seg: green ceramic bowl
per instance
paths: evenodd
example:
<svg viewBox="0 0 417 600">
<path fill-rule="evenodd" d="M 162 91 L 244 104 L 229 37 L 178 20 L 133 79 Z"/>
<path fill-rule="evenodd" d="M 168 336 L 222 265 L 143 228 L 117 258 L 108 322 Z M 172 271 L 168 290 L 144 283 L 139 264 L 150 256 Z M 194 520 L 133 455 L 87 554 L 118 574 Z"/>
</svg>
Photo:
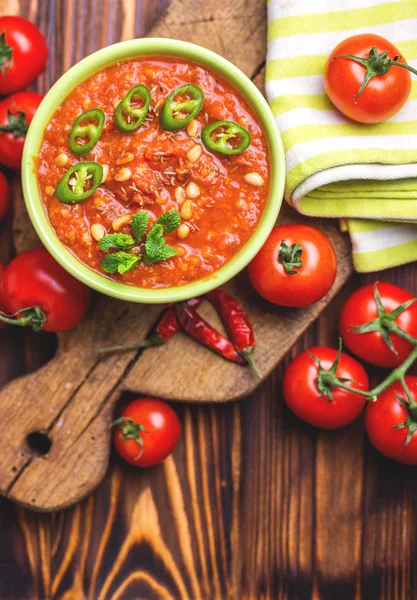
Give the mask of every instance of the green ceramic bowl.
<svg viewBox="0 0 417 600">
<path fill-rule="evenodd" d="M 183 300 L 199 296 L 225 283 L 243 270 L 264 244 L 276 221 L 282 201 L 285 175 L 284 154 L 280 135 L 273 116 L 267 103 L 256 87 L 239 69 L 222 57 L 200 46 L 176 40 L 155 38 L 151 39 L 137 39 L 116 44 L 100 50 L 79 62 L 61 77 L 47 94 L 38 109 L 27 134 L 22 163 L 22 176 L 24 196 L 30 218 L 41 240 L 47 249 L 68 272 L 88 286 L 104 294 L 128 301 L 143 303 L 164 303 Z M 78 85 L 93 74 L 111 64 L 136 57 L 157 55 L 179 57 L 204 65 L 225 78 L 238 89 L 247 100 L 257 115 L 266 134 L 269 148 L 272 172 L 271 184 L 268 201 L 260 223 L 248 242 L 229 262 L 209 277 L 182 286 L 154 289 L 146 289 L 120 283 L 107 278 L 92 270 L 82 263 L 60 242 L 50 224 L 40 197 L 36 172 L 36 161 L 42 141 L 45 128 L 56 109 L 72 91 Z"/>
</svg>

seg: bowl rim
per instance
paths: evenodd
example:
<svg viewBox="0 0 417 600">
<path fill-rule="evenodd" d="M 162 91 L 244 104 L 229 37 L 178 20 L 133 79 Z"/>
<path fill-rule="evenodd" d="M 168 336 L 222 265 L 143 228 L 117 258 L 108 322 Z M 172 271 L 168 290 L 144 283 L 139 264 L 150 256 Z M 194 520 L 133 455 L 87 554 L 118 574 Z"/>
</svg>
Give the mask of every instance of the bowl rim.
<svg viewBox="0 0 417 600">
<path fill-rule="evenodd" d="M 27 132 L 22 161 L 22 183 L 25 202 L 31 221 L 42 243 L 63 268 L 87 286 L 109 296 L 131 302 L 156 304 L 185 300 L 202 295 L 224 284 L 245 268 L 261 248 L 275 224 L 282 203 L 285 178 L 285 159 L 281 137 L 274 116 L 264 97 L 252 81 L 236 66 L 218 54 L 201 46 L 180 40 L 160 38 L 141 38 L 113 44 L 97 51 L 78 62 L 59 78 L 44 97 L 33 119 Z M 98 273 L 80 261 L 59 239 L 49 221 L 40 196 L 36 171 L 36 161 L 43 138 L 45 128 L 57 108 L 78 85 L 100 70 L 114 63 L 147 56 L 165 56 L 189 60 L 207 67 L 227 80 L 243 95 L 261 123 L 267 140 L 271 167 L 271 183 L 265 210 L 253 234 L 239 252 L 214 273 L 207 277 L 179 286 L 155 288 L 143 288 L 118 282 Z"/>
</svg>

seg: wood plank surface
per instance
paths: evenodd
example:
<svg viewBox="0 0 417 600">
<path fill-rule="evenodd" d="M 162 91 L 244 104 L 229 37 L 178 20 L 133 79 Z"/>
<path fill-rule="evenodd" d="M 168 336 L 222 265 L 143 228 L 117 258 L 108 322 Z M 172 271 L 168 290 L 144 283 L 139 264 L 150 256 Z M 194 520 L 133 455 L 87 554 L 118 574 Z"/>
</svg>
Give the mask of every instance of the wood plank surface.
<svg viewBox="0 0 417 600">
<path fill-rule="evenodd" d="M 417 487 L 414 469 L 392 464 L 377 454 L 365 439 L 361 420 L 340 433 L 320 433 L 296 420 L 283 405 L 280 383 L 284 366 L 295 352 L 314 343 L 334 345 L 337 336 L 336 315 L 343 299 L 356 286 L 376 278 L 355 276 L 303 337 L 284 362 L 253 394 L 236 404 L 196 406 L 177 404 L 184 429 L 181 441 L 172 458 L 163 465 L 149 471 L 134 471 L 112 455 L 109 473 L 94 495 L 73 508 L 50 515 L 40 515 L 14 506 L 10 501 L 0 499 L 0 596 L 1 600 L 95 599 L 226 598 L 246 599 L 275 598 L 286 600 L 324 599 L 409 600 L 417 597 L 415 514 Z M 168 3 L 155 0 L 96 1 L 2 0 L 0 12 L 29 15 L 46 32 L 50 46 L 54 47 L 58 23 L 66 23 L 67 30 L 77 35 L 76 20 L 107 10 L 107 30 L 120 31 L 120 14 L 126 14 L 137 36 L 149 30 Z M 55 339 L 51 336 L 4 330 L 0 339 L 0 384 L 44 363 L 54 353 Z M 379 279 L 387 279 L 416 291 L 416 267 L 412 265 L 379 275 Z M 0 260 L 7 260 L 11 254 L 10 223 L 0 227 Z M 51 60 L 44 81 L 47 86 L 58 74 Z M 103 43 L 92 35 L 79 38 L 84 45 Z M 202 7 L 188 19 L 201 18 L 211 20 Z M 32 403 L 42 403 L 43 398 L 27 392 Z M 375 380 L 382 375 L 377 369 L 369 369 Z M 259 0 L 259 11 L 264 10 L 263 1 Z"/>
</svg>

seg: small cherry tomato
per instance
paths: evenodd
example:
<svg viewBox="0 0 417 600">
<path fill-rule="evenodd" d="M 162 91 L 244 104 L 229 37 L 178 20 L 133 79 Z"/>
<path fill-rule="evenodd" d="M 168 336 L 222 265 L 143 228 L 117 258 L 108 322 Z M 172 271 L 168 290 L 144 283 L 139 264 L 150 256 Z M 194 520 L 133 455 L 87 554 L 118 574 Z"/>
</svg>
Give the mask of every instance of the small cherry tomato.
<svg viewBox="0 0 417 600">
<path fill-rule="evenodd" d="M 1 282 L 0 295 L 3 303 L 9 314 L 22 313 L 13 319 L 11 324 L 22 325 L 31 325 L 36 330 L 55 332 L 66 330 L 75 327 L 85 315 L 88 308 L 91 294 L 90 289 L 74 278 L 63 269 L 44 248 L 27 251 L 14 258 L 6 268 Z"/>
<path fill-rule="evenodd" d="M 140 467 L 149 467 L 160 463 L 173 451 L 180 437 L 181 431 L 181 424 L 175 411 L 166 403 L 160 400 L 151 398 L 142 398 L 131 402 L 123 411 L 120 417 L 113 423 L 114 429 L 114 445 L 120 456 L 130 464 Z"/>
<path fill-rule="evenodd" d="M 0 163 L 11 168 L 20 169 L 26 133 L 30 124 L 39 105 L 43 98 L 40 94 L 33 92 L 21 92 L 0 101 Z"/>
<path fill-rule="evenodd" d="M 302 420 L 316 427 L 323 429 L 338 429 L 346 426 L 358 417 L 363 410 L 366 399 L 362 396 L 348 390 L 351 388 L 366 392 L 370 389 L 368 377 L 362 365 L 348 355 L 341 353 L 338 363 L 336 358 L 340 355 L 335 349 L 327 347 L 313 347 L 302 352 L 290 363 L 285 372 L 283 382 L 284 399 L 291 410 Z M 343 389 L 337 385 L 345 385 L 348 389 Z M 336 368 L 332 374 L 332 369 L 336 363 Z"/>
<path fill-rule="evenodd" d="M 417 338 L 417 302 L 413 303 L 403 310 L 399 308 L 406 303 L 413 301 L 414 296 L 403 288 L 387 282 L 379 282 L 375 284 L 368 284 L 355 291 L 347 300 L 341 310 L 339 324 L 342 341 L 353 354 L 374 365 L 382 367 L 394 367 L 402 363 L 410 353 L 413 348 L 413 344 L 394 333 L 395 328 L 400 328 L 413 337 Z M 379 297 L 382 305 L 378 310 L 377 300 L 375 294 Z M 365 332 L 359 333 L 362 328 Z M 365 326 L 372 323 L 370 327 Z"/>
<path fill-rule="evenodd" d="M 6 176 L 0 170 L 0 222 L 3 221 L 7 214 L 9 208 L 10 202 L 10 190 L 8 182 Z"/>
<path fill-rule="evenodd" d="M 23 90 L 33 82 L 45 68 L 48 52 L 44 37 L 32 22 L 20 16 L 1 16 L 0 21 L 0 95 L 9 95 Z"/>
<path fill-rule="evenodd" d="M 401 383 L 397 381 L 379 395 L 377 401 L 368 404 L 365 416 L 365 426 L 366 432 L 373 446 L 387 457 L 404 464 L 417 465 L 417 436 L 415 432 L 417 425 L 417 418 L 416 409 L 410 411 L 409 403 Z M 405 382 L 413 399 L 417 401 L 417 377 L 405 376 Z"/>
<path fill-rule="evenodd" d="M 249 265 L 248 271 L 251 282 L 259 294 L 267 300 L 275 304 L 292 307 L 301 307 L 310 305 L 316 302 L 326 295 L 331 288 L 335 280 L 337 264 L 335 252 L 329 239 L 317 229 L 309 226 L 301 225 L 285 225 L 274 228 L 264 246 Z"/>
<path fill-rule="evenodd" d="M 377 123 L 388 119 L 397 113 L 407 101 L 411 91 L 411 78 L 409 70 L 416 74 L 415 70 L 408 66 L 400 51 L 386 39 L 376 34 L 359 34 L 344 40 L 331 52 L 325 67 L 324 80 L 326 93 L 335 106 L 344 114 L 354 120 L 364 123 Z"/>
</svg>

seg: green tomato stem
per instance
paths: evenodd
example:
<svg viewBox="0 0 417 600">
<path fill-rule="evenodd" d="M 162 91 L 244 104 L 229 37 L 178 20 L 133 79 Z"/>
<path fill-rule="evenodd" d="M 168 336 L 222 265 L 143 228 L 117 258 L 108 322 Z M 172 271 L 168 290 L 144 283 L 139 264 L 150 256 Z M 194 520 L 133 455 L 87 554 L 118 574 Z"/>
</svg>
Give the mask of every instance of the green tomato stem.
<svg viewBox="0 0 417 600">
<path fill-rule="evenodd" d="M 35 332 L 41 331 L 40 330 L 46 321 L 46 315 L 39 306 L 34 306 L 21 309 L 13 314 L 9 315 L 0 311 L 0 321 L 10 325 L 12 325 L 24 327 L 30 324 Z"/>
<path fill-rule="evenodd" d="M 389 319 L 382 319 L 381 323 L 389 332 L 394 334 L 411 343 L 413 346 L 417 346 L 417 338 L 414 337 L 397 325 L 396 323 Z"/>
<path fill-rule="evenodd" d="M 388 58 L 388 51 L 385 51 L 380 54 L 375 46 L 370 50 L 368 58 L 360 57 L 350 54 L 333 57 L 336 59 L 342 58 L 351 60 L 363 66 L 366 70 L 365 76 L 359 89 L 355 96 L 355 103 L 371 79 L 377 76 L 383 76 L 388 73 L 392 66 L 401 67 L 417 75 L 417 71 L 408 65 L 397 60 L 402 56 L 395 56 L 392 60 Z"/>
<path fill-rule="evenodd" d="M 333 384 L 334 387 L 338 388 L 364 396 L 367 400 L 374 400 L 374 398 L 370 396 L 371 392 L 365 392 L 356 388 L 344 384 L 339 380 L 335 383 L 334 384 L 335 379 L 331 375 L 328 379 L 325 375 L 322 380 L 329 383 L 330 384 L 334 383 Z"/>
<path fill-rule="evenodd" d="M 368 394 L 374 398 L 379 396 L 383 392 L 390 386 L 397 381 L 402 382 L 404 387 L 404 377 L 408 370 L 413 364 L 417 358 L 417 346 L 415 346 L 413 350 L 404 362 L 400 366 L 395 369 L 378 385 L 372 390 Z M 410 406 L 411 409 L 417 409 L 417 403 L 412 399 Z"/>
</svg>

